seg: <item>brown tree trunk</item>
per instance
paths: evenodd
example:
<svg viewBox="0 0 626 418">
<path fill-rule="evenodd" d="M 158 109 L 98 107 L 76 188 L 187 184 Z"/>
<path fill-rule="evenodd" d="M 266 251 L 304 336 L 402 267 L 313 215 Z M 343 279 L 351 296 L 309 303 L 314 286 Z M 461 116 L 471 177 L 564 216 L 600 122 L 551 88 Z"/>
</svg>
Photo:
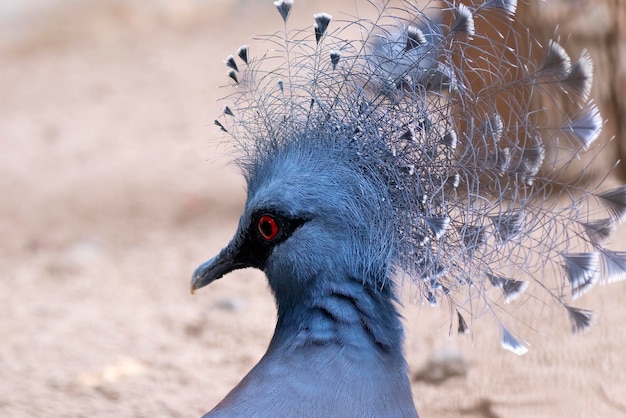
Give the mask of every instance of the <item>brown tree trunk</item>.
<svg viewBox="0 0 626 418">
<path fill-rule="evenodd" d="M 626 3 L 621 0 L 530 0 L 520 2 L 518 13 L 521 20 L 530 30 L 531 34 L 544 45 L 551 39 L 558 38 L 574 61 L 585 48 L 590 54 L 594 64 L 594 77 L 591 96 L 598 106 L 606 123 L 601 136 L 594 145 L 596 152 L 587 153 L 594 160 L 585 162 L 585 154 L 580 162 L 591 176 L 604 176 L 615 161 L 626 156 L 626 89 Z M 622 164 L 616 172 L 620 179 L 626 179 L 626 164 Z M 542 56 L 536 56 L 535 60 L 541 60 Z M 602 153 L 596 153 L 603 147 Z"/>
</svg>

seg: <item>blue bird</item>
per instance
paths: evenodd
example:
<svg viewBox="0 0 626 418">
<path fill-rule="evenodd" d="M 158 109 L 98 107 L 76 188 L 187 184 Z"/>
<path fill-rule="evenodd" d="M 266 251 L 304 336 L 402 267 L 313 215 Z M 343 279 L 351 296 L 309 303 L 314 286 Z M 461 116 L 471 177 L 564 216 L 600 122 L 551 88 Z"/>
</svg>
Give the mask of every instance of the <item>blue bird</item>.
<svg viewBox="0 0 626 418">
<path fill-rule="evenodd" d="M 504 323 L 505 304 L 533 291 L 563 306 L 575 333 L 592 325 L 594 314 L 571 303 L 598 282 L 620 280 L 626 278 L 626 253 L 609 250 L 604 246 L 617 225 L 626 218 L 626 186 L 607 190 L 601 181 L 591 185 L 588 175 L 567 176 L 567 170 L 599 135 L 604 121 L 590 98 L 592 63 L 586 51 L 574 62 L 556 41 L 542 47 L 522 30 L 516 30 L 515 0 L 488 0 L 472 7 L 447 1 L 439 12 L 424 12 L 408 0 L 393 8 L 385 1 L 377 5 L 377 18 L 340 22 L 337 29 L 328 13 L 315 14 L 313 31 L 290 31 L 287 25 L 294 1 L 279 0 L 274 3 L 284 23 L 284 32 L 267 37 L 278 49 L 254 59 L 246 45 L 227 58 L 228 75 L 236 87 L 216 125 L 233 138 L 240 152 L 238 162 L 247 181 L 247 201 L 234 238 L 217 256 L 199 266 L 192 276 L 192 293 L 236 269 L 252 267 L 264 271 L 276 303 L 278 318 L 274 334 L 264 357 L 206 417 L 417 417 L 403 352 L 403 328 L 397 308 L 399 286 L 412 286 L 423 302 L 449 305 L 459 333 L 469 332 L 467 317 L 490 313 L 500 326 L 502 347 L 521 355 L 528 350 Z M 543 62 L 536 63 L 514 48 L 521 44 L 544 50 Z M 352 28 L 361 31 L 360 39 L 346 39 Z M 559 106 L 560 100 L 570 101 L 574 106 Z"/>
</svg>

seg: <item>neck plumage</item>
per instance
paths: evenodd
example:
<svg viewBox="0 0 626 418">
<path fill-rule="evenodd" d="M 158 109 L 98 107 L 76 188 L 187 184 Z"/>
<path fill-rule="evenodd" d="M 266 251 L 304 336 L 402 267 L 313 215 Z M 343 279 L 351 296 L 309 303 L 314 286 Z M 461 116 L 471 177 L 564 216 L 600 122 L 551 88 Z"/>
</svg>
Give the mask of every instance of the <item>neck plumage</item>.
<svg viewBox="0 0 626 418">
<path fill-rule="evenodd" d="M 399 315 L 394 304 L 394 296 L 389 283 L 375 289 L 367 282 L 351 277 L 346 277 L 341 280 L 319 280 L 316 289 L 306 296 L 297 300 L 282 298 L 280 293 L 276 294 L 278 313 L 278 321 L 270 349 L 275 345 L 287 343 L 299 346 L 315 345 L 320 346 L 333 345 L 338 347 L 370 350 L 377 355 L 381 355 L 402 358 L 403 330 Z"/>
<path fill-rule="evenodd" d="M 213 411 L 218 417 L 220 411 L 246 416 L 261 410 L 268 416 L 368 416 L 374 411 L 384 412 L 385 417 L 417 417 L 412 398 L 407 365 L 402 353 L 403 331 L 399 315 L 395 307 L 391 286 L 384 286 L 375 289 L 367 286 L 363 281 L 351 278 L 339 280 L 319 280 L 315 291 L 297 299 L 275 291 L 278 310 L 278 320 L 273 338 L 265 355 L 241 382 Z"/>
</svg>

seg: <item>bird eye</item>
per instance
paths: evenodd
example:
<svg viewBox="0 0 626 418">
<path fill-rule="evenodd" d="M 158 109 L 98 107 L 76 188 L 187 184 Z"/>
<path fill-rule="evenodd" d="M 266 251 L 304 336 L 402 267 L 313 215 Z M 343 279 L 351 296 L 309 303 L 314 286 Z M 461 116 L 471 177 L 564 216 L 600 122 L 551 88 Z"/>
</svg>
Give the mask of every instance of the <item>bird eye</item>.
<svg viewBox="0 0 626 418">
<path fill-rule="evenodd" d="M 259 218 L 258 223 L 258 230 L 261 235 L 266 241 L 270 241 L 274 239 L 278 235 L 279 231 L 278 225 L 276 221 L 272 216 L 268 215 L 264 215 Z"/>
</svg>

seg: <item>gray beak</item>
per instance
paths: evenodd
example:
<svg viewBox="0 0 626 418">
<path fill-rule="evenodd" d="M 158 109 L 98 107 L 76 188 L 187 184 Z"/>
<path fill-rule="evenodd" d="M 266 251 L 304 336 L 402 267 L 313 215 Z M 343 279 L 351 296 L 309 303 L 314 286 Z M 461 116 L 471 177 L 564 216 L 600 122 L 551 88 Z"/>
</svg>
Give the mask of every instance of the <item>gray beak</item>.
<svg viewBox="0 0 626 418">
<path fill-rule="evenodd" d="M 219 279 L 226 274 L 237 269 L 248 267 L 248 263 L 237 260 L 238 251 L 232 243 L 225 248 L 215 257 L 201 264 L 193 273 L 191 283 L 191 293 L 194 294 L 196 290 L 201 288 Z"/>
</svg>

